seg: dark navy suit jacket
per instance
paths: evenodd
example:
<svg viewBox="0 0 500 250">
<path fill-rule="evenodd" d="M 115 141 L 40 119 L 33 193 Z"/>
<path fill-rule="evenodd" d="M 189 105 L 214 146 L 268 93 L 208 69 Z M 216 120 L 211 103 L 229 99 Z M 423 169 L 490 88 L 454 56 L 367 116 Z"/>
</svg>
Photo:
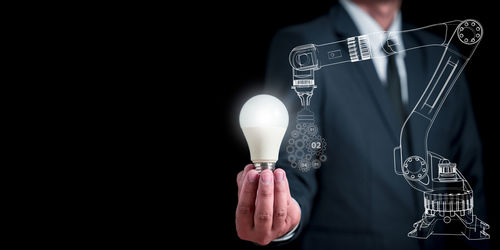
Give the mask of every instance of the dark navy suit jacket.
<svg viewBox="0 0 500 250">
<path fill-rule="evenodd" d="M 304 173 L 290 167 L 284 147 L 288 134 L 285 138 L 278 165 L 286 171 L 293 197 L 299 202 L 302 210 L 301 224 L 293 240 L 305 249 L 439 249 L 445 246 L 456 246 L 460 248 L 470 246 L 483 248 L 488 242 L 470 242 L 460 236 L 432 236 L 425 241 L 407 237 L 407 233 L 413 229 L 412 224 L 420 219 L 423 212 L 423 198 L 421 193 L 411 188 L 403 177 L 395 174 L 393 166 L 393 148 L 399 144 L 400 125 L 391 105 L 389 94 L 379 80 L 372 62 L 368 60 L 355 63 L 347 63 L 323 68 L 315 73 L 317 87 L 312 98 L 311 106 L 321 133 L 327 140 L 327 161 L 317 170 Z M 455 162 L 474 189 L 475 213 L 486 220 L 483 186 L 482 154 L 481 145 L 472 109 L 466 78 L 461 76 L 452 90 L 435 121 L 429 136 L 429 149 Z M 291 88 L 292 82 L 292 71 L 288 61 L 288 56 L 293 47 L 309 43 L 320 44 L 342 40 L 359 34 L 351 18 L 341 6 L 333 6 L 329 13 L 310 22 L 285 28 L 277 33 L 271 44 L 266 77 L 267 92 L 278 96 L 285 100 L 290 116 L 289 128 L 295 126 L 294 120 L 301 103 Z M 409 91 L 408 111 L 413 108 L 429 81 L 439 61 L 444 48 L 432 47 L 405 52 L 405 59 Z M 431 34 L 420 34 L 404 41 L 405 45 L 422 44 L 438 38 Z M 403 29 L 414 28 L 404 24 Z"/>
</svg>

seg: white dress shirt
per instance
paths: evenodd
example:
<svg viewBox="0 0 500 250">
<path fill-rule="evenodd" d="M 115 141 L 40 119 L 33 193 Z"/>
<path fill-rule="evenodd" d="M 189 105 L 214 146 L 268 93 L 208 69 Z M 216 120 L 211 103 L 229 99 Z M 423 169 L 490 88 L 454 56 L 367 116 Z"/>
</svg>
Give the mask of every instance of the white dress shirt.
<svg viewBox="0 0 500 250">
<path fill-rule="evenodd" d="M 377 32 L 384 32 L 383 28 L 366 12 L 354 3 L 348 0 L 340 0 L 340 3 L 350 16 L 361 35 Z M 369 40 L 372 46 L 376 46 L 372 51 L 374 57 L 378 56 L 382 56 L 382 57 L 371 59 L 374 65 L 379 78 L 383 85 L 386 86 L 387 62 L 387 57 L 383 57 L 382 46 L 386 38 L 378 41 Z M 406 69 L 404 59 L 405 53 L 403 50 L 402 52 L 395 54 L 396 58 L 396 63 L 400 79 L 402 100 L 406 105 L 408 102 L 408 87 Z M 392 23 L 387 31 L 401 31 L 402 23 L 401 13 L 399 9 Z M 402 37 L 398 37 L 399 42 L 398 46 L 398 50 L 404 49 Z"/>
</svg>

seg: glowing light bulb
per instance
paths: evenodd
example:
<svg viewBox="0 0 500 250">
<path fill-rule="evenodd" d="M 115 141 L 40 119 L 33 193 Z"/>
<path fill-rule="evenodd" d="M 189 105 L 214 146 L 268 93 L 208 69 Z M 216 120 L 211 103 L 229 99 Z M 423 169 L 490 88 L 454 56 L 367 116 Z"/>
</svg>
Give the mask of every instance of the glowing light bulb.
<svg viewBox="0 0 500 250">
<path fill-rule="evenodd" d="M 245 137 L 249 148 L 251 159 L 255 166 L 256 170 L 260 172 L 265 169 L 269 169 L 274 170 L 275 164 L 278 158 L 281 142 L 287 129 L 289 119 L 288 112 L 285 106 L 280 100 L 273 96 L 269 95 L 257 95 L 248 100 L 241 109 L 239 119 L 240 125 Z"/>
</svg>

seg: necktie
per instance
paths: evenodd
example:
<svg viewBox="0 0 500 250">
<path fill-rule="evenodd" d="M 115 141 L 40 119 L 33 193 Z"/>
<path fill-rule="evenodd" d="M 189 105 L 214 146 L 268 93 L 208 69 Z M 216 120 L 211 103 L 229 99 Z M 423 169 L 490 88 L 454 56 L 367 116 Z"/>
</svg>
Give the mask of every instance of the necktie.
<svg viewBox="0 0 500 250">
<path fill-rule="evenodd" d="M 401 92 L 401 85 L 398 71 L 396 63 L 396 55 L 392 55 L 387 57 L 387 86 L 387 90 L 389 94 L 393 108 L 398 120 L 400 127 L 400 129 L 403 124 L 405 118 L 406 120 L 407 111 L 405 106 L 402 101 Z M 405 147 L 412 156 L 413 147 L 410 134 L 407 133 L 405 137 L 404 135 L 401 142 Z M 421 197 L 417 192 L 413 192 L 413 202 L 415 207 L 421 206 Z M 388 42 L 384 44 L 384 49 L 387 53 L 392 51 L 387 44 L 394 44 L 390 39 Z M 410 124 L 406 124 L 406 131 L 411 131 Z M 419 244 L 421 249 L 423 244 Z"/>
<path fill-rule="evenodd" d="M 399 127 L 400 129 L 403 124 L 405 118 L 406 119 L 407 114 L 406 105 L 402 102 L 401 91 L 401 86 L 400 79 L 396 63 L 396 55 L 391 55 L 387 57 L 387 76 L 386 80 L 387 85 L 386 87 L 390 97 L 394 112 L 397 118 Z M 407 135 L 402 138 L 402 142 L 409 151 L 412 152 L 412 145 L 410 136 Z M 384 49 L 386 53 L 393 51 L 387 46 L 394 43 L 390 40 L 384 44 Z M 411 132 L 410 124 L 407 124 L 407 130 Z"/>
<path fill-rule="evenodd" d="M 400 80 L 398 71 L 396 63 L 396 55 L 392 55 L 387 57 L 387 76 L 386 80 L 387 86 L 387 90 L 391 99 L 392 105 L 395 113 L 398 119 L 399 125 L 402 125 L 406 116 L 406 109 L 402 101 L 401 92 Z M 384 44 L 384 51 L 388 52 L 392 51 L 387 44 L 392 44 L 392 40 L 390 40 Z"/>
</svg>

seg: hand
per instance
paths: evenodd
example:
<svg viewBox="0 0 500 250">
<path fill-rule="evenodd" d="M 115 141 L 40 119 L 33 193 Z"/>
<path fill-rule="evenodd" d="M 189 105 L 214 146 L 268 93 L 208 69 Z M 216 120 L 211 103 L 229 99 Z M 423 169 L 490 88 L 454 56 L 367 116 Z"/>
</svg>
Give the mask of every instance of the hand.
<svg viewBox="0 0 500 250">
<path fill-rule="evenodd" d="M 267 245 L 273 240 L 282 236 L 294 228 L 300 222 L 301 214 L 300 208 L 298 204 L 292 200 L 285 171 L 282 169 L 277 169 L 273 172 L 269 170 L 264 170 L 259 174 L 254 168 L 253 164 L 249 164 L 237 175 L 238 193 L 238 203 L 236 211 L 236 228 L 239 238 L 257 243 L 261 245 Z"/>
</svg>

